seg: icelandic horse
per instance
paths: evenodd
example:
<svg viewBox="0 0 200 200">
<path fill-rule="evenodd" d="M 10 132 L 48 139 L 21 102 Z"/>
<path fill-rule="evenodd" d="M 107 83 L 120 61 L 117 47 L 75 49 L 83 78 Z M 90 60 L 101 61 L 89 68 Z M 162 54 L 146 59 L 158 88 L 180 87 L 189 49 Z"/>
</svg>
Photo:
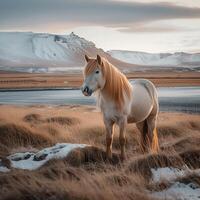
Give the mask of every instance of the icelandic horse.
<svg viewBox="0 0 200 200">
<path fill-rule="evenodd" d="M 159 108 L 157 92 L 155 87 L 151 81 L 144 79 L 135 79 L 131 84 L 123 73 L 120 72 L 115 66 L 108 62 L 108 60 L 98 55 L 96 59 L 95 58 L 91 58 L 86 55 L 85 54 L 85 58 L 88 63 L 84 69 L 84 82 L 81 88 L 82 92 L 85 96 L 91 96 L 93 92 L 97 92 L 97 99 L 101 110 L 103 114 L 103 118 L 106 130 L 106 153 L 108 158 L 112 157 L 113 126 L 116 123 L 119 127 L 119 141 L 121 149 L 121 156 L 122 160 L 125 159 L 125 128 L 127 123 L 135 123 L 141 134 L 140 145 L 142 151 L 145 152 L 151 151 L 156 153 L 159 149 L 158 139 L 156 129 L 156 124 L 158 113 Z"/>
</svg>

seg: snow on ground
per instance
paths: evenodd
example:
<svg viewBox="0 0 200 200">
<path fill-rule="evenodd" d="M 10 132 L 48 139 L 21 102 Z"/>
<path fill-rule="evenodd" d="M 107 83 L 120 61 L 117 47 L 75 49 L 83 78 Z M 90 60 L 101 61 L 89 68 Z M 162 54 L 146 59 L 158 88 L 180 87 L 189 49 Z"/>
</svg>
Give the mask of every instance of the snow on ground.
<svg viewBox="0 0 200 200">
<path fill-rule="evenodd" d="M 186 166 L 182 168 L 183 169 L 164 167 L 166 168 L 151 169 L 152 175 L 152 181 L 155 183 L 161 183 L 162 181 L 171 182 L 171 186 L 163 190 L 154 192 L 151 195 L 160 199 L 171 200 L 171 199 L 184 200 L 199 200 L 200 198 L 200 189 L 196 184 L 192 183 L 187 184 L 176 181 L 177 178 L 185 177 L 188 173 L 195 173 L 200 176 L 200 169 L 194 170 L 189 169 Z"/>
<path fill-rule="evenodd" d="M 175 200 L 173 199 L 180 200 L 199 200 L 200 198 L 200 188 L 199 188 L 194 184 L 191 183 L 187 184 L 182 183 L 178 182 L 176 182 L 173 184 L 168 188 L 164 190 L 157 192 L 156 192 L 152 195 L 154 196 L 161 199 L 170 200 Z"/>
<path fill-rule="evenodd" d="M 23 153 L 16 153 L 7 157 L 11 162 L 11 167 L 14 168 L 30 170 L 34 170 L 37 169 L 43 165 L 49 160 L 54 159 L 60 159 L 65 157 L 73 150 L 77 148 L 83 148 L 87 145 L 83 144 L 79 144 L 63 143 L 59 143 L 54 146 L 46 148 L 36 153 L 27 152 Z"/>
<path fill-rule="evenodd" d="M 188 166 L 184 166 L 180 169 L 171 167 L 157 168 L 158 169 L 151 168 L 152 175 L 152 183 L 162 183 L 163 181 L 167 182 L 171 184 L 168 188 L 160 191 L 155 191 L 151 192 L 151 196 L 161 199 L 169 200 L 173 199 L 184 200 L 200 200 L 200 188 L 192 182 L 187 184 L 177 181 L 177 178 L 183 178 L 189 174 L 194 173 L 200 177 L 200 169 L 192 170 L 187 167 Z M 88 145 L 82 144 L 59 143 L 51 147 L 45 148 L 35 153 L 31 152 L 17 153 L 11 155 L 7 157 L 11 163 L 11 168 L 15 168 L 29 170 L 33 170 L 37 169 L 43 165 L 48 161 L 52 159 L 60 159 L 65 157 L 72 151 L 77 148 L 83 148 Z M 0 171 L 5 173 L 10 171 L 10 169 L 3 165 L 3 164 L 0 158 Z"/>
<path fill-rule="evenodd" d="M 170 181 L 178 177 L 184 176 L 186 172 L 184 169 L 180 169 L 174 168 L 165 167 L 163 168 L 151 169 L 152 174 L 153 174 L 152 178 L 153 182 Z"/>
<path fill-rule="evenodd" d="M 3 166 L 2 161 L 0 158 L 0 172 L 9 172 L 11 170 L 9 169 L 5 166 Z"/>
<path fill-rule="evenodd" d="M 0 166 L 0 172 L 9 172 L 11 170 L 7 168 L 8 167 Z"/>
<path fill-rule="evenodd" d="M 158 182 L 167 181 L 172 181 L 178 178 L 183 177 L 190 173 L 195 173 L 200 175 L 200 169 L 192 170 L 190 169 L 186 166 L 185 166 L 181 169 L 176 168 L 170 167 L 172 168 L 168 167 L 153 169 L 153 168 L 151 169 L 152 175 L 152 181 L 156 183 Z"/>
</svg>

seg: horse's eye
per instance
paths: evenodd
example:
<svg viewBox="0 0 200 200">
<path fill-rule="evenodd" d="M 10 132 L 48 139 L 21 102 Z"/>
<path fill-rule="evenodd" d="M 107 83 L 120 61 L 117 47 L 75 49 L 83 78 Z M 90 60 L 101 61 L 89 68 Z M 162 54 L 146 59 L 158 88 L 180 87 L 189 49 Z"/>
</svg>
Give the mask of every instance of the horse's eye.
<svg viewBox="0 0 200 200">
<path fill-rule="evenodd" d="M 94 73 L 98 74 L 100 72 L 98 70 Z"/>
</svg>

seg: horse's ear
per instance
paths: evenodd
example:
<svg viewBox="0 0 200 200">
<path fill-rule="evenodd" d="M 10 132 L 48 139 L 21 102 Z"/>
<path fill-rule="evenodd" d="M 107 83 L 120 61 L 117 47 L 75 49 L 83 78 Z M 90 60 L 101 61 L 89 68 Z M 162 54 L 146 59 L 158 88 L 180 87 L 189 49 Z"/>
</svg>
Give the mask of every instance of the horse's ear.
<svg viewBox="0 0 200 200">
<path fill-rule="evenodd" d="M 90 59 L 89 56 L 85 55 L 85 59 L 88 63 Z"/>
<path fill-rule="evenodd" d="M 101 56 L 97 54 L 97 61 L 100 66 L 102 64 L 102 60 Z"/>
</svg>

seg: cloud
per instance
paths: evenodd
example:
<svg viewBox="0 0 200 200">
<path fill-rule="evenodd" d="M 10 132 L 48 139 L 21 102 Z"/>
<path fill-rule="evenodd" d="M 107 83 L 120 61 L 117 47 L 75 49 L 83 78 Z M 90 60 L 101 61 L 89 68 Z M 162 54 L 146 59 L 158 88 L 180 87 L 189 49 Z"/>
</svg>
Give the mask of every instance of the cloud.
<svg viewBox="0 0 200 200">
<path fill-rule="evenodd" d="M 44 31 L 50 27 L 57 27 L 58 29 L 81 26 L 91 26 L 121 27 L 123 32 L 125 30 L 130 31 L 134 31 L 134 26 L 143 24 L 159 20 L 174 19 L 187 19 L 200 18 L 200 8 L 185 7 L 167 3 L 160 3 L 156 2 L 150 3 L 129 2 L 123 1 L 99 0 L 28 0 L 0 0 L 0 30 L 39 29 Z"/>
</svg>

